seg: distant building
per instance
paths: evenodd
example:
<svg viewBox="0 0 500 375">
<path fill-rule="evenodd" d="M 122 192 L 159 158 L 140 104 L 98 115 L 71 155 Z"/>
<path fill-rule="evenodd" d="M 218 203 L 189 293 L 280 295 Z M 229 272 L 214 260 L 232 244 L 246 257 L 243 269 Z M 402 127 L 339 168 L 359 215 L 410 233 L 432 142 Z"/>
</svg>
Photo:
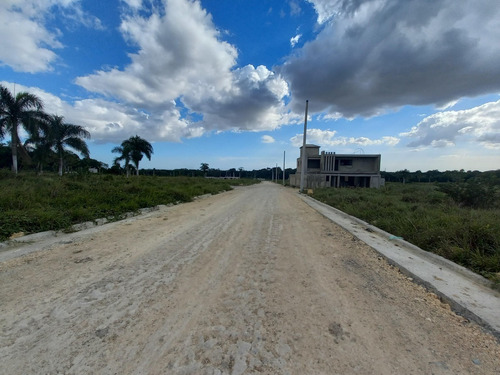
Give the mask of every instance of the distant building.
<svg viewBox="0 0 500 375">
<path fill-rule="evenodd" d="M 337 154 L 333 152 L 323 152 L 319 153 L 320 146 L 308 144 L 306 146 L 306 173 L 304 187 L 310 189 L 322 187 L 367 187 L 378 188 L 384 185 L 384 180 L 380 174 L 381 154 L 375 154 L 370 155 L 360 154 Z M 290 186 L 300 187 L 303 147 L 300 147 L 300 156 L 297 160 L 297 173 L 290 176 Z"/>
</svg>

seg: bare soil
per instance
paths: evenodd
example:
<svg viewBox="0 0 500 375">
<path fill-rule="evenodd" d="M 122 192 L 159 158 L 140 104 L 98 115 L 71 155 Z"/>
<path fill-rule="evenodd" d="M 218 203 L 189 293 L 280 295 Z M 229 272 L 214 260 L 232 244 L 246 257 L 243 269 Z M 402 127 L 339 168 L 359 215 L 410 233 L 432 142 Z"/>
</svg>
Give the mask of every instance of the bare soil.
<svg viewBox="0 0 500 375">
<path fill-rule="evenodd" d="M 49 249 L 0 263 L 0 374 L 435 374 L 500 374 L 500 344 L 479 327 L 454 313 L 434 295 L 405 277 L 370 248 L 307 206 L 292 190 L 268 183 L 263 183 L 166 209 L 125 222 L 103 226 L 98 230 L 81 232 L 78 237 L 52 245 Z"/>
</svg>

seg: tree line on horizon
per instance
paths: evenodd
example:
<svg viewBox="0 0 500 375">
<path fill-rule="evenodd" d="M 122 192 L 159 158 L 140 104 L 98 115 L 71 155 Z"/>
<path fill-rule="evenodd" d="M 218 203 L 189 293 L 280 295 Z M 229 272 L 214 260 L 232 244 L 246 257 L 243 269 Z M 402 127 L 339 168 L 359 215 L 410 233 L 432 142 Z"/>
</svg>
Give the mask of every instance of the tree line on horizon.
<svg viewBox="0 0 500 375">
<path fill-rule="evenodd" d="M 81 169 L 95 168 L 99 170 L 106 168 L 106 164 L 90 158 L 90 153 L 85 139 L 91 139 L 91 134 L 83 126 L 69 123 L 65 121 L 63 116 L 44 113 L 44 104 L 38 96 L 25 92 L 20 92 L 16 95 L 11 93 L 6 87 L 0 84 L 0 140 L 10 136 L 10 141 L 5 145 L 0 142 L 0 168 L 10 168 L 14 174 L 18 173 L 20 167 L 34 167 L 39 174 L 43 173 L 45 167 L 53 167 L 57 163 L 58 174 L 62 176 L 65 165 L 76 165 Z M 114 166 L 120 168 L 119 163 L 123 161 L 125 171 L 128 177 L 133 163 L 138 175 L 140 162 L 145 155 L 150 161 L 154 149 L 149 142 L 136 135 L 122 142 L 120 146 L 114 148 L 111 152 L 120 154 L 114 160 Z M 21 128 L 25 130 L 27 137 L 23 143 L 18 132 Z M 82 161 L 74 151 L 83 156 Z"/>
<path fill-rule="evenodd" d="M 121 145 L 112 149 L 112 153 L 118 153 L 111 166 L 91 158 L 85 139 L 90 139 L 91 135 L 83 126 L 65 122 L 64 117 L 45 113 L 42 100 L 35 95 L 25 92 L 14 95 L 4 86 L 0 84 L 0 141 L 10 136 L 10 141 L 6 144 L 0 143 L 0 169 L 10 168 L 16 175 L 20 167 L 34 169 L 41 174 L 45 169 L 56 170 L 61 176 L 65 170 L 82 171 L 88 172 L 90 168 L 106 173 L 130 175 L 133 171 L 138 176 L 140 162 L 145 155 L 150 161 L 154 150 L 151 144 L 137 135 L 124 140 Z M 480 177 L 484 180 L 485 176 L 496 181 L 500 181 L 500 170 L 483 172 L 462 170 L 446 171 L 431 170 L 424 172 L 418 170 L 414 172 L 405 169 L 397 172 L 380 172 L 387 182 L 462 182 L 471 181 Z M 232 177 L 270 179 L 276 176 L 276 168 L 265 168 L 246 171 L 242 168 L 225 170 L 210 168 L 207 163 L 201 163 L 200 169 L 185 169 L 161 170 L 151 169 L 143 170 L 143 174 L 173 176 L 171 175 L 199 176 L 214 177 Z M 27 137 L 22 143 L 19 134 L 20 127 L 26 131 Z M 284 176 L 287 180 L 290 174 L 295 173 L 296 169 L 287 168 Z M 282 169 L 278 166 L 277 173 L 282 179 Z M 78 153 L 84 158 L 80 160 Z M 123 167 L 119 164 L 123 161 Z"/>
<path fill-rule="evenodd" d="M 406 169 L 398 171 L 390 172 L 381 171 L 381 176 L 387 182 L 416 183 L 426 182 L 433 183 L 431 182 L 438 183 L 454 182 L 456 183 L 469 182 L 480 179 L 484 181 L 487 180 L 496 181 L 500 182 L 500 170 L 484 171 L 472 170 L 465 171 L 464 169 L 458 170 L 448 170 L 444 171 L 434 170 L 430 170 L 423 172 L 419 170 L 412 172 Z"/>
<path fill-rule="evenodd" d="M 220 178 L 234 178 L 257 179 L 270 180 L 278 174 L 278 180 L 282 180 L 283 176 L 283 170 L 281 167 L 275 168 L 268 167 L 259 169 L 247 170 L 241 167 L 237 168 L 222 169 L 218 168 L 210 168 L 208 163 L 202 163 L 199 169 L 182 168 L 170 169 L 145 169 L 141 170 L 142 175 L 157 176 L 178 176 L 197 177 Z M 296 169 L 292 168 L 285 168 L 285 179 L 288 179 L 290 174 L 296 173 Z"/>
</svg>

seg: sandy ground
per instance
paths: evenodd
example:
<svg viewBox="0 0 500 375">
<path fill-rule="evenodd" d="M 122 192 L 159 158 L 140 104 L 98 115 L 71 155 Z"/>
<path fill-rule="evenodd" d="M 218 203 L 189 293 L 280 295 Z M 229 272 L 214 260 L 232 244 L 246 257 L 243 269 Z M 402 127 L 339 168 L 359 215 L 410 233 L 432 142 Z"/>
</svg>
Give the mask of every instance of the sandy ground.
<svg viewBox="0 0 500 375">
<path fill-rule="evenodd" d="M 390 266 L 370 248 L 310 208 L 291 190 L 267 182 L 166 209 L 134 220 L 107 226 L 53 246 L 49 249 L 0 263 L 0 374 L 13 374 L 500 374 L 500 344 L 479 327 L 456 315 L 434 295 L 426 291 Z"/>
</svg>

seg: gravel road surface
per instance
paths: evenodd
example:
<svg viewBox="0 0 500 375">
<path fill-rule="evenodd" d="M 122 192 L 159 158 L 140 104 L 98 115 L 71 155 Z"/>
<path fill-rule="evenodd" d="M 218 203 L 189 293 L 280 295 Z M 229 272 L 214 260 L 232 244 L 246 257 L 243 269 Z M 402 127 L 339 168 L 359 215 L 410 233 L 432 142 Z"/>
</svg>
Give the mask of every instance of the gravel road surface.
<svg viewBox="0 0 500 375">
<path fill-rule="evenodd" d="M 298 197 L 296 192 L 268 182 L 164 209 L 130 220 L 67 236 L 43 250 L 0 263 L 0 374 L 393 374 L 500 374 L 500 344 L 476 325 L 455 314 L 433 294 L 415 284 L 379 256 L 369 247 L 316 212 Z"/>
</svg>

